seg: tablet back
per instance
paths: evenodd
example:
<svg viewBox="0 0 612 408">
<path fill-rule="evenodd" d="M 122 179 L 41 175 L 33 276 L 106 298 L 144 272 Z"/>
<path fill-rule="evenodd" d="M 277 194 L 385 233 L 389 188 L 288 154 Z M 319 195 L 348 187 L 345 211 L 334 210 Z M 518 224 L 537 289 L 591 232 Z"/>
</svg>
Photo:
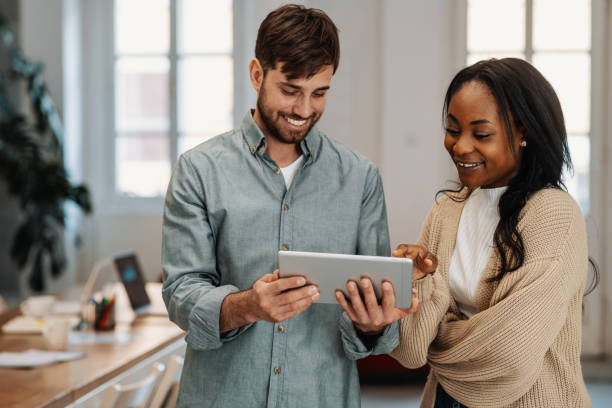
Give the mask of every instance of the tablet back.
<svg viewBox="0 0 612 408">
<path fill-rule="evenodd" d="M 359 281 L 361 277 L 367 276 L 373 281 L 375 293 L 380 301 L 381 295 L 381 285 L 384 280 L 390 281 L 394 287 L 397 307 L 407 308 L 411 305 L 412 283 L 412 260 L 408 258 L 401 258 L 355 255 L 302 252 L 292 251 L 278 251 L 280 277 L 300 275 L 305 276 L 308 283 L 318 285 L 320 292 L 319 303 L 337 303 L 335 296 L 335 290 L 340 288 L 347 296 L 346 285 L 348 280 Z"/>
</svg>

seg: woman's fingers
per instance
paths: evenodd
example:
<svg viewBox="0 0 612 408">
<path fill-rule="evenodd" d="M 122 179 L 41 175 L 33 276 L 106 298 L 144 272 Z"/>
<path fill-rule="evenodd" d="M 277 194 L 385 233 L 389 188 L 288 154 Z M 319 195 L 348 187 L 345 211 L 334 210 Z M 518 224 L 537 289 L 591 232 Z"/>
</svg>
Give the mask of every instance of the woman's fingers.
<svg viewBox="0 0 612 408">
<path fill-rule="evenodd" d="M 438 265 L 438 261 L 436 256 L 425 249 L 421 247 L 421 250 L 418 251 L 418 255 L 413 259 L 415 263 L 416 268 L 424 275 L 435 272 Z"/>
<path fill-rule="evenodd" d="M 392 256 L 395 257 L 407 257 L 406 252 L 406 251 L 410 245 L 405 244 L 401 244 L 393 251 L 392 252 Z"/>
<path fill-rule="evenodd" d="M 392 256 L 399 257 L 409 258 L 413 260 L 413 279 L 418 280 L 431 273 L 435 272 L 438 265 L 438 261 L 436 256 L 425 248 L 418 245 L 401 244 L 392 252 Z"/>
</svg>

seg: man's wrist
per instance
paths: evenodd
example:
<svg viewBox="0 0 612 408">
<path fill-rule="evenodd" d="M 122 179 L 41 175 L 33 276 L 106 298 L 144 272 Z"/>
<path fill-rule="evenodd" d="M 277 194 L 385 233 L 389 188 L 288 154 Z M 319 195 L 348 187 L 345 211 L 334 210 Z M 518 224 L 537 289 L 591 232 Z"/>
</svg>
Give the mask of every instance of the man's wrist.
<svg viewBox="0 0 612 408">
<path fill-rule="evenodd" d="M 251 289 L 230 294 L 226 297 L 222 303 L 219 321 L 220 332 L 222 333 L 227 332 L 248 324 L 256 322 L 258 319 L 251 305 Z"/>
<path fill-rule="evenodd" d="M 250 324 L 260 320 L 254 311 L 253 303 L 252 299 L 253 289 L 249 289 L 241 292 L 242 296 L 240 304 L 240 312 L 243 317 L 244 315 L 245 324 Z"/>
</svg>

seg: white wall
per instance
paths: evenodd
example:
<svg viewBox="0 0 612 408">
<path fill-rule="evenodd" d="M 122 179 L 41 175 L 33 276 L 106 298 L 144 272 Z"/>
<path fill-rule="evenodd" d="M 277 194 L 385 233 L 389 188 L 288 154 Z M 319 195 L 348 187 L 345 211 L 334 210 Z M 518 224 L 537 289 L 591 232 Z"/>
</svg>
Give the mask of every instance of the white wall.
<svg viewBox="0 0 612 408">
<path fill-rule="evenodd" d="M 598 147 L 601 151 L 601 169 L 602 177 L 598 185 L 592 184 L 592 188 L 596 188 L 603 193 L 599 197 L 600 219 L 598 223 L 602 231 L 601 239 L 598 243 L 600 250 L 600 264 L 602 276 L 602 283 L 599 289 L 603 295 L 603 305 L 600 322 L 604 331 L 603 342 L 605 356 L 612 358 L 612 324 L 610 324 L 610 313 L 612 313 L 612 188 L 609 188 L 612 184 L 612 117 L 610 113 L 612 109 L 612 1 L 607 0 L 601 14 L 606 15 L 606 20 L 602 22 L 603 40 L 602 46 L 608 58 L 600 61 L 605 68 L 603 75 L 607 80 L 603 82 L 607 85 L 607 90 L 600 101 L 604 108 L 602 117 L 607 119 L 607 123 L 602 124 L 600 136 L 600 143 Z M 599 4 L 605 0 L 599 0 Z"/>
<path fill-rule="evenodd" d="M 413 242 L 417 239 L 425 216 L 434 201 L 435 193 L 445 186 L 445 180 L 454 178 L 456 174 L 443 147 L 442 118 L 442 104 L 447 85 L 462 62 L 454 51 L 454 14 L 453 1 L 406 2 L 395 0 L 385 2 L 383 33 L 383 56 L 382 71 L 383 83 L 382 150 L 383 176 L 385 184 L 392 244 Z"/>
</svg>

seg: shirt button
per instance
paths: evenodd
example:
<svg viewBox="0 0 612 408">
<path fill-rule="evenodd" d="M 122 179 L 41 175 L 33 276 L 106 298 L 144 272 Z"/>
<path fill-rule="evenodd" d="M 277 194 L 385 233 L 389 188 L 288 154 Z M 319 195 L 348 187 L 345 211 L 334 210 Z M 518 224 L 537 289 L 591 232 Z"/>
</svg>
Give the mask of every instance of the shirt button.
<svg viewBox="0 0 612 408">
<path fill-rule="evenodd" d="M 255 152 L 256 148 L 257 147 L 253 146 L 250 148 L 250 150 L 252 153 Z"/>
<path fill-rule="evenodd" d="M 289 209 L 289 207 L 286 203 L 283 207 L 283 208 L 284 211 L 288 211 Z"/>
<path fill-rule="evenodd" d="M 279 367 L 274 367 L 274 373 L 276 374 L 280 374 L 281 370 L 281 368 Z"/>
<path fill-rule="evenodd" d="M 280 325 L 279 325 L 277 329 L 279 331 L 277 332 L 283 333 L 285 330 L 284 326 Z"/>
<path fill-rule="evenodd" d="M 281 248 L 281 249 L 285 251 L 289 249 L 288 245 L 287 244 L 283 244 Z"/>
<path fill-rule="evenodd" d="M 312 150 L 310 151 L 313 156 L 315 154 L 315 150 L 314 149 L 310 149 Z"/>
<path fill-rule="evenodd" d="M 274 172 L 277 174 L 281 173 L 280 172 L 280 167 L 279 169 L 278 167 L 274 169 Z"/>
</svg>

